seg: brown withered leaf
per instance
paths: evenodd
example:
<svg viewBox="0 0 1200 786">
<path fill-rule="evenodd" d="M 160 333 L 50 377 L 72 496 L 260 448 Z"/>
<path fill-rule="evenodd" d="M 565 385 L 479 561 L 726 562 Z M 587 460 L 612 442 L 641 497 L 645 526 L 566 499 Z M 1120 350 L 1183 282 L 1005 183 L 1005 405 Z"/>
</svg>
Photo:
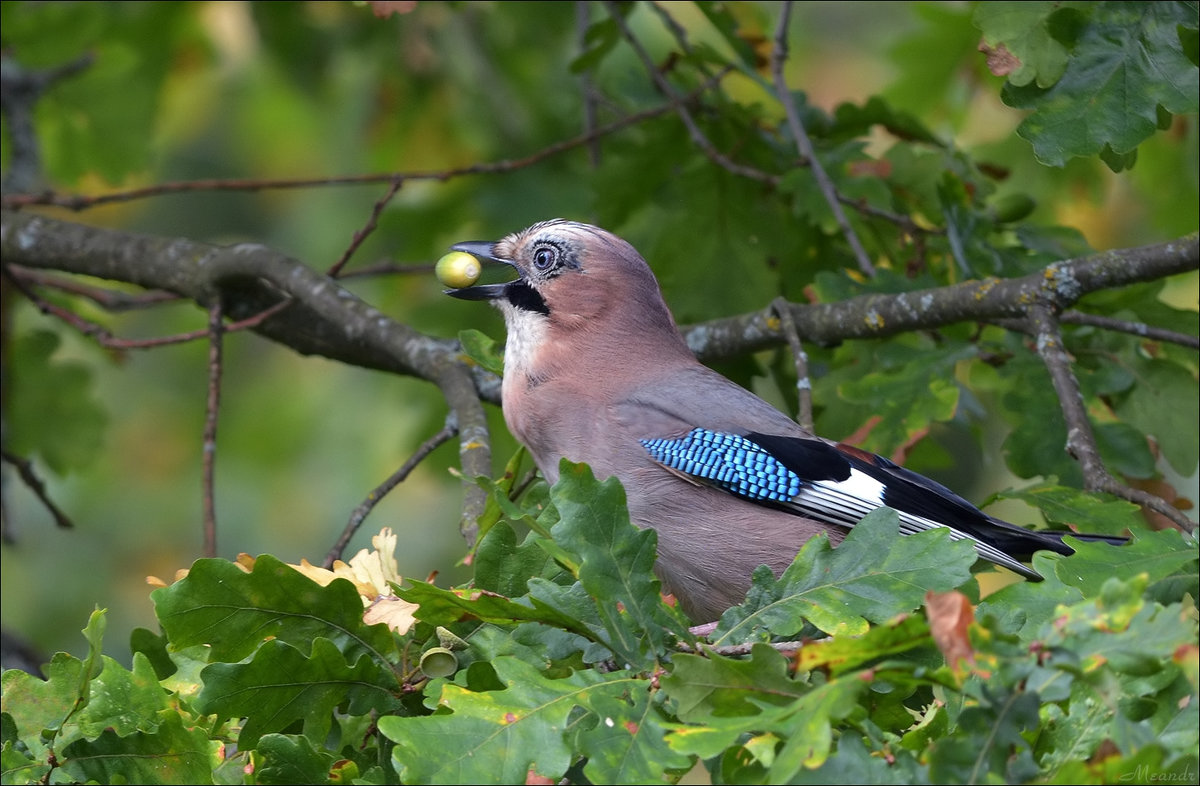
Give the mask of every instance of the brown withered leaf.
<svg viewBox="0 0 1200 786">
<path fill-rule="evenodd" d="M 948 665 L 957 672 L 961 668 L 960 663 L 965 660 L 968 666 L 973 665 L 975 661 L 968 634 L 968 627 L 974 620 L 974 608 L 965 595 L 956 591 L 938 593 L 930 591 L 926 593 L 925 604 L 932 637 L 945 658 Z"/>
</svg>

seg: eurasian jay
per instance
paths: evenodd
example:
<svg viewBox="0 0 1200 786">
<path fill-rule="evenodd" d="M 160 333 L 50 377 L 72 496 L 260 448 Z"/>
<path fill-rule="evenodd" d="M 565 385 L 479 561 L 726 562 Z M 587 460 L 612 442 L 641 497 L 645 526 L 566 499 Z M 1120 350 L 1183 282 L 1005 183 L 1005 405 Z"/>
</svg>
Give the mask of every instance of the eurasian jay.
<svg viewBox="0 0 1200 786">
<path fill-rule="evenodd" d="M 589 464 L 597 478 L 617 476 L 626 491 L 632 523 L 657 530 L 659 578 L 693 620 L 710 621 L 745 598 L 753 569 L 764 563 L 780 574 L 807 540 L 824 532 L 835 545 L 867 512 L 885 505 L 898 511 L 903 535 L 945 526 L 953 538 L 972 540 L 980 557 L 1036 580 L 1042 577 L 1019 561 L 1040 548 L 1070 555 L 1059 533 L 1029 531 L 987 515 L 940 484 L 875 455 L 813 435 L 765 401 L 698 362 L 680 334 L 649 266 L 629 243 L 598 227 L 562 220 L 543 221 L 496 242 L 464 242 L 451 248 L 516 268 L 517 280 L 447 290 L 455 298 L 492 301 L 503 313 L 507 326 L 501 405 L 510 431 L 526 446 L 548 483 L 558 480 L 560 458 Z"/>
</svg>

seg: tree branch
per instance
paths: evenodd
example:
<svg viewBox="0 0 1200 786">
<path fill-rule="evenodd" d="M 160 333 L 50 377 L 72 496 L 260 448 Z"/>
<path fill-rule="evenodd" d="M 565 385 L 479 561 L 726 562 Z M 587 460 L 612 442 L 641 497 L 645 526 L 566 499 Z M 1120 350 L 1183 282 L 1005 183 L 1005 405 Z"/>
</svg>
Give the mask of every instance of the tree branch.
<svg viewBox="0 0 1200 786">
<path fill-rule="evenodd" d="M 634 113 L 572 138 L 555 143 L 523 157 L 434 171 L 392 172 L 317 178 L 271 179 L 211 179 L 169 182 L 146 187 L 97 195 L 58 194 L 54 192 L 5 194 L 0 202 L 6 210 L 38 205 L 50 205 L 78 211 L 116 202 L 126 202 L 172 194 L 217 191 L 264 191 L 352 185 L 397 184 L 396 189 L 411 181 L 431 181 L 444 182 L 461 176 L 509 173 L 523 169 L 558 154 L 592 143 L 605 136 L 676 109 L 676 102 L 687 103 L 716 86 L 730 70 L 726 69 L 685 96 L 674 96 L 671 103 Z"/>
<path fill-rule="evenodd" d="M 158 238 L 92 227 L 31 214 L 2 211 L 0 215 L 0 252 L 7 264 L 88 275 L 174 293 L 209 309 L 219 296 L 225 314 L 234 319 L 258 318 L 253 330 L 302 354 L 317 354 L 351 365 L 425 379 L 438 385 L 457 419 L 466 499 L 462 523 L 464 537 L 474 542 L 474 520 L 486 501 L 482 490 L 468 479 L 491 473 L 490 442 L 482 401 L 499 402 L 499 378 L 460 361 L 458 341 L 426 335 L 379 312 L 329 278 L 272 249 L 254 243 L 223 247 L 182 239 Z M 702 360 L 711 361 L 778 346 L 785 341 L 783 314 L 789 314 L 800 338 L 826 345 L 853 338 L 876 338 L 963 322 L 1025 317 L 1030 303 L 1043 303 L 1060 311 L 1089 293 L 1165 277 L 1197 269 L 1200 257 L 1197 234 L 1166 243 L 1107 252 L 1055 263 L 1021 278 L 984 280 L 910 293 L 867 295 L 835 303 L 798 305 L 777 302 L 760 311 L 684 328 L 687 343 Z M 292 304 L 262 319 L 262 311 L 290 300 Z"/>
<path fill-rule="evenodd" d="M 0 450 L 0 460 L 15 467 L 22 480 L 54 518 L 56 525 L 61 528 L 70 529 L 74 527 L 73 522 L 50 498 L 43 482 L 34 470 L 32 462 L 28 459 L 11 453 L 6 450 Z M 9 519 L 5 515 L 2 533 L 3 542 L 11 542 L 15 541 L 9 529 Z"/>
<path fill-rule="evenodd" d="M 331 569 L 335 561 L 342 558 L 344 550 L 365 519 L 374 508 L 395 486 L 404 481 L 416 466 L 435 449 L 458 433 L 452 416 L 449 417 L 441 430 L 421 445 L 405 463 L 383 482 L 370 492 L 365 500 L 358 505 L 352 513 L 342 533 L 325 557 L 322 566 L 327 569 Z"/>
<path fill-rule="evenodd" d="M 1176 331 L 1118 319 L 1075 311 L 1066 311 L 1060 315 L 1059 322 L 1088 326 L 1135 335 L 1154 340 L 1177 344 L 1188 348 L 1200 350 L 1200 338 Z"/>
<path fill-rule="evenodd" d="M 772 308 L 778 315 L 780 325 L 792 353 L 797 379 L 798 409 L 796 419 L 799 425 L 806 430 L 813 431 L 812 384 L 808 369 L 808 359 L 787 301 L 781 297 L 772 302 Z"/>
<path fill-rule="evenodd" d="M 216 298 L 210 306 L 208 316 L 209 354 L 209 376 L 203 437 L 202 480 L 204 551 L 206 557 L 217 557 L 217 535 L 215 491 L 216 445 L 223 363 L 223 337 L 224 329 L 222 309 L 220 299 Z"/>
<path fill-rule="evenodd" d="M 331 268 L 327 271 L 327 275 L 334 279 L 340 277 L 342 270 L 356 251 L 377 227 L 379 218 L 383 210 L 403 185 L 403 177 L 394 177 L 386 193 L 374 205 L 370 216 L 363 228 L 355 232 L 350 244 Z"/>
<path fill-rule="evenodd" d="M 257 315 L 289 294 L 299 301 L 258 324 L 255 331 L 302 354 L 320 355 L 348 364 L 431 380 L 443 364 L 456 365 L 458 341 L 424 335 L 378 312 L 328 278 L 269 248 L 255 245 L 220 247 L 184 239 L 157 238 L 93 227 L 30 214 L 0 211 L 0 248 L 5 262 L 30 268 L 82 274 L 171 292 L 208 307 L 216 280 L 223 280 L 226 314 L 237 320 Z M 974 280 L 939 288 L 906 293 L 866 295 L 834 303 L 789 305 L 792 319 L 802 339 L 827 346 L 848 339 L 885 337 L 912 330 L 932 329 L 960 322 L 1026 318 L 1027 304 L 1046 299 L 1064 309 L 1089 293 L 1182 274 L 1200 268 L 1200 244 L 1196 233 L 1170 242 L 1128 249 L 1113 250 L 1051 264 L 1044 269 L 1019 278 Z M 714 361 L 778 346 L 786 341 L 776 302 L 761 310 L 682 328 L 689 345 L 703 361 Z M 499 402 L 499 379 L 475 367 L 468 374 L 480 398 L 493 403 Z"/>
<path fill-rule="evenodd" d="M 1106 492 L 1141 505 L 1167 517 L 1187 532 L 1191 532 L 1196 526 L 1181 511 L 1160 497 L 1128 486 L 1122 483 L 1109 472 L 1103 463 L 1087 413 L 1079 383 L 1071 369 L 1071 361 L 1063 343 L 1055 308 L 1048 303 L 1036 302 L 1030 306 L 1029 321 L 1035 336 L 1037 351 L 1047 368 L 1067 423 L 1068 433 L 1066 447 L 1067 452 L 1080 463 L 1085 487 L 1090 491 Z"/>
<path fill-rule="evenodd" d="M 27 69 L 6 53 L 0 59 L 0 108 L 8 122 L 9 137 L 12 147 L 9 165 L 0 188 L 5 194 L 31 189 L 41 178 L 41 161 L 39 144 L 34 127 L 34 107 L 42 95 L 57 82 L 89 67 L 95 58 L 89 53 L 56 67 L 42 70 Z"/>
<path fill-rule="evenodd" d="M 788 53 L 787 35 L 793 2 L 787 0 L 783 5 L 776 32 L 770 63 L 777 96 L 785 111 L 788 125 L 802 159 L 806 161 L 823 196 L 849 245 L 861 272 L 868 276 L 874 276 L 875 269 L 842 208 L 840 199 L 835 186 L 817 157 L 810 139 L 804 127 L 785 79 L 783 69 Z"/>
<path fill-rule="evenodd" d="M 24 213 L 0 212 L 0 245 L 6 263 L 90 275 L 176 293 L 208 308 L 220 297 L 225 313 L 235 318 L 254 316 L 290 298 L 294 303 L 262 320 L 254 330 L 303 354 L 317 354 L 354 365 L 425 379 L 438 385 L 459 423 L 464 478 L 491 474 L 489 431 L 480 397 L 499 401 L 498 379 L 460 363 L 458 341 L 431 337 L 395 321 L 368 305 L 333 280 L 265 246 L 250 244 L 220 247 L 188 240 L 159 238 L 95 228 Z M 464 535 L 471 535 L 474 519 L 487 500 L 474 481 L 464 481 L 465 497 L 463 520 Z"/>
<path fill-rule="evenodd" d="M 731 160 L 716 148 L 699 127 L 673 87 L 656 66 L 648 53 L 635 36 L 615 3 L 609 0 L 605 0 L 604 6 L 621 30 L 623 36 L 642 62 L 647 72 L 661 93 L 667 97 L 679 116 L 694 144 L 715 163 L 733 174 L 764 182 L 777 183 L 778 177 L 754 168 L 739 164 Z"/>
<path fill-rule="evenodd" d="M 1054 263 L 1041 270 L 1018 278 L 973 280 L 950 286 L 905 293 L 865 295 L 834 303 L 791 305 L 792 315 L 801 337 L 827 346 L 846 339 L 879 338 L 919 329 L 929 329 L 961 322 L 1025 318 L 1029 303 L 1044 301 L 1065 309 L 1089 293 L 1160 279 L 1200 268 L 1200 237 L 1195 233 L 1172 241 L 1134 248 L 1113 250 Z M 780 345 L 784 338 L 774 305 L 759 311 L 702 323 L 683 329 L 690 348 L 704 361 L 719 360 Z"/>
</svg>

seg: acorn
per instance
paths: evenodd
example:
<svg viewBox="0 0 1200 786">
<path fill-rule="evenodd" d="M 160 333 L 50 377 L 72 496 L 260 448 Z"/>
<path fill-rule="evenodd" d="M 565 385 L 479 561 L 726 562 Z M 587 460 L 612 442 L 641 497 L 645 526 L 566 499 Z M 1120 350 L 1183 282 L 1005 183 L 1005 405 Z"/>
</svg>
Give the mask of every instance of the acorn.
<svg viewBox="0 0 1200 786">
<path fill-rule="evenodd" d="M 429 678 L 447 677 L 452 675 L 457 671 L 458 659 L 454 653 L 443 647 L 433 647 L 423 653 L 420 659 L 420 669 Z"/>
<path fill-rule="evenodd" d="M 481 264 L 477 258 L 468 253 L 460 251 L 453 251 L 441 257 L 435 265 L 435 274 L 438 280 L 446 286 L 457 289 L 473 285 L 478 279 L 481 273 Z"/>
<path fill-rule="evenodd" d="M 451 651 L 458 651 L 467 649 L 469 646 L 466 641 L 444 627 L 438 626 L 435 630 L 440 646 Z"/>
</svg>

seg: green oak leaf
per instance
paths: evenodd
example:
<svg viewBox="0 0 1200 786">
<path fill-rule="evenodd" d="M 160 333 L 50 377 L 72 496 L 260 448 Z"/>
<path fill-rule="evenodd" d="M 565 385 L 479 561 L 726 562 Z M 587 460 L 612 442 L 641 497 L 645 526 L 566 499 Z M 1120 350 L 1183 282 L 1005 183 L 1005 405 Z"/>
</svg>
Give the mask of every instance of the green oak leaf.
<svg viewBox="0 0 1200 786">
<path fill-rule="evenodd" d="M 597 670 L 579 670 L 562 679 L 547 678 L 530 665 L 506 655 L 492 660 L 492 666 L 505 689 L 474 692 L 454 683 L 442 682 L 437 700 L 438 711 L 434 715 L 415 717 L 386 716 L 379 719 L 379 731 L 395 743 L 392 760 L 403 782 L 437 784 L 480 783 L 524 783 L 530 775 L 561 779 L 575 756 L 565 736 L 572 711 L 578 706 L 587 707 L 598 694 L 615 696 L 644 687 L 644 683 L 621 673 L 602 674 Z"/>
<path fill-rule="evenodd" d="M 802 769 L 793 776 L 789 783 L 794 784 L 867 783 L 878 784 L 908 784 L 929 782 L 928 768 L 903 748 L 890 747 L 888 757 L 877 755 L 867 748 L 860 735 L 847 732 L 838 737 L 836 753 L 828 758 L 820 767 L 813 769 Z"/>
<path fill-rule="evenodd" d="M 1037 774 L 1024 733 L 1039 726 L 1039 700 L 1035 693 L 1011 689 L 1006 686 L 997 686 L 996 690 L 988 691 L 977 705 L 967 707 L 958 717 L 953 733 L 934 741 L 928 754 L 930 781 L 937 783 L 964 783 L 991 782 L 989 775 L 999 778 L 1001 782 L 1024 782 Z"/>
<path fill-rule="evenodd" d="M 1135 385 L 1116 408 L 1117 413 L 1123 420 L 1152 437 L 1161 449 L 1163 455 L 1177 472 L 1185 476 L 1194 472 L 1200 457 L 1200 443 L 1195 436 L 1200 430 L 1200 408 L 1178 407 L 1175 402 L 1197 399 L 1197 380 L 1195 375 L 1182 365 L 1164 360 L 1150 360 L 1138 359 L 1137 370 L 1140 384 Z"/>
<path fill-rule="evenodd" d="M 764 703 L 780 704 L 790 702 L 802 695 L 808 687 L 789 675 L 789 662 L 781 653 L 763 642 L 752 646 L 749 658 L 734 658 L 713 654 L 705 657 L 681 653 L 673 659 L 674 668 L 671 674 L 662 680 L 662 685 L 674 703 L 678 717 L 685 722 L 701 723 L 711 716 L 750 716 L 760 712 Z"/>
<path fill-rule="evenodd" d="M 309 737 L 297 735 L 267 734 L 258 739 L 254 763 L 254 777 L 257 784 L 287 784 L 320 783 L 329 781 L 331 772 L 338 758 L 328 751 L 313 747 L 313 742 Z"/>
<path fill-rule="evenodd" d="M 1064 541 L 1076 552 L 1069 556 L 1048 554 L 1047 558 L 1054 563 L 1054 572 L 1063 584 L 1076 587 L 1087 597 L 1095 597 L 1110 577 L 1126 581 L 1145 573 L 1151 584 L 1168 579 L 1181 572 L 1195 576 L 1198 556 L 1196 538 L 1182 534 L 1175 529 L 1140 533 L 1128 543 L 1118 546 L 1100 542 L 1086 542 L 1068 536 Z"/>
<path fill-rule="evenodd" d="M 170 704 L 148 659 L 142 653 L 135 653 L 132 659 L 133 671 L 127 670 L 113 659 L 105 656 L 103 670 L 90 683 L 90 700 L 75 719 L 85 737 L 95 739 L 107 729 L 111 729 L 120 736 L 126 736 L 138 731 L 152 733 L 157 730 L 157 712 L 168 709 Z"/>
<path fill-rule="evenodd" d="M 873 371 L 859 379 L 844 383 L 838 387 L 838 396 L 849 402 L 866 405 L 881 419 L 862 444 L 863 449 L 886 454 L 929 428 L 932 423 L 949 421 L 954 416 L 959 404 L 960 390 L 953 380 L 936 375 L 937 364 L 915 364 L 889 371 Z"/>
<path fill-rule="evenodd" d="M 45 680 L 17 669 L 4 670 L 2 680 L 2 711 L 12 718 L 19 736 L 38 757 L 47 752 L 44 731 L 52 735 L 64 726 L 71 714 L 79 697 L 79 684 L 84 681 L 84 663 L 70 654 L 59 652 L 44 669 L 46 676 Z"/>
<path fill-rule="evenodd" d="M 1185 53 L 1178 30 L 1180 26 L 1195 28 L 1195 5 L 1181 2 L 1123 3 L 1109 2 L 1084 5 L 1085 11 L 1062 7 L 1050 17 L 1075 38 L 1063 77 L 1051 86 L 1006 84 L 1001 95 L 1005 103 L 1015 108 L 1034 110 L 1018 127 L 1018 135 L 1032 143 L 1037 160 L 1050 166 L 1063 166 L 1070 157 L 1096 155 L 1108 148 L 1111 167 L 1117 161 L 1112 157 L 1128 154 L 1158 129 L 1160 106 L 1172 114 L 1195 113 L 1200 106 L 1200 73 Z M 1116 169 L 1131 163 L 1122 159 Z"/>
<path fill-rule="evenodd" d="M 17 336 L 12 343 L 12 365 L 15 369 L 10 390 L 6 390 L 6 432 L 11 433 L 5 448 L 21 455 L 39 454 L 55 474 L 62 475 L 88 466 L 100 452 L 108 419 L 106 411 L 96 399 L 93 388 L 92 371 L 86 364 L 56 357 L 62 340 L 50 331 L 38 330 Z"/>
<path fill-rule="evenodd" d="M 859 698 L 869 684 L 858 672 L 814 686 L 805 686 L 802 692 L 783 704 L 763 699 L 765 692 L 748 699 L 753 704 L 759 704 L 759 712 L 749 716 L 713 715 L 705 719 L 702 725 L 674 727 L 666 740 L 673 750 L 705 758 L 716 756 L 745 738 L 746 734 L 765 736 L 766 749 L 758 754 L 760 761 L 767 765 L 767 783 L 786 783 L 802 769 L 818 767 L 826 760 L 831 750 L 834 724 L 857 710 Z"/>
<path fill-rule="evenodd" d="M 578 579 L 583 588 L 594 600 L 601 620 L 609 635 L 607 643 L 621 662 L 639 666 L 650 666 L 665 649 L 671 635 L 687 636 L 686 623 L 662 602 L 660 582 L 653 573 L 656 558 L 657 534 L 651 529 L 639 530 L 630 524 L 624 491 L 614 477 L 599 483 L 586 465 L 577 465 L 563 460 L 559 481 L 551 488 L 551 498 L 561 518 L 551 531 L 555 542 L 579 557 Z"/>
<path fill-rule="evenodd" d="M 162 710 L 151 724 L 157 727 L 153 733 L 141 731 L 122 737 L 112 730 L 106 730 L 95 740 L 78 740 L 64 747 L 59 756 L 63 773 L 79 782 L 160 784 L 196 783 L 213 783 L 213 772 L 223 759 L 224 742 L 210 739 L 206 725 L 189 726 L 176 709 Z"/>
<path fill-rule="evenodd" d="M 503 376 L 504 369 L 502 348 L 495 340 L 478 330 L 471 329 L 460 331 L 459 340 L 464 354 L 479 366 L 499 376 Z"/>
<path fill-rule="evenodd" d="M 589 703 L 589 709 L 598 716 L 595 726 L 580 732 L 578 739 L 579 750 L 588 759 L 583 771 L 592 783 L 673 783 L 676 776 L 692 766 L 694 759 L 671 749 L 664 738 L 670 725 L 658 701 L 654 700 L 647 686 L 620 696 L 596 694 Z"/>
<path fill-rule="evenodd" d="M 752 639 L 767 633 L 780 637 L 798 634 L 806 620 L 827 633 L 861 635 L 867 631 L 869 621 L 880 623 L 920 606 L 927 591 L 946 591 L 967 583 L 977 553 L 968 541 L 951 541 L 948 530 L 941 529 L 903 536 L 899 535 L 899 520 L 895 511 L 882 507 L 862 519 L 835 550 L 823 535 L 809 541 L 777 581 L 765 566 L 756 570 L 746 603 L 726 611 L 712 637 L 713 643 L 724 644 Z"/>
<path fill-rule="evenodd" d="M 306 737 L 323 740 L 331 726 L 333 709 L 346 704 L 350 714 L 364 714 L 370 711 L 386 711 L 398 707 L 399 684 L 392 672 L 364 655 L 351 665 L 330 639 L 318 638 L 312 642 L 309 655 L 277 638 L 261 646 L 249 662 L 211 664 L 200 673 L 204 686 L 198 698 L 198 709 L 205 714 L 215 714 L 222 718 L 246 718 L 237 744 L 244 749 L 253 748 L 262 735 L 283 730 L 295 721 L 303 719 Z"/>
<path fill-rule="evenodd" d="M 1047 18 L 1065 4 L 1058 2 L 1009 2 L 998 1 L 976 4 L 972 21 L 982 31 L 985 42 L 994 47 L 1002 45 L 1020 61 L 1020 67 L 1008 75 L 1009 84 L 1023 86 L 1035 81 L 1038 87 L 1048 88 L 1059 80 L 1066 69 L 1069 58 L 1068 48 L 1053 37 L 1047 25 Z"/>
<path fill-rule="evenodd" d="M 493 592 L 474 588 L 456 589 L 443 589 L 424 582 L 410 580 L 411 587 L 399 590 L 398 594 L 403 599 L 420 605 L 415 615 L 422 621 L 437 625 L 449 625 L 463 619 L 476 619 L 485 623 L 502 624 L 524 622 L 538 622 L 562 628 L 591 638 L 594 629 L 583 623 L 571 610 L 563 611 L 537 597 L 514 600 Z M 531 588 L 543 580 L 533 579 L 528 582 Z"/>
<path fill-rule="evenodd" d="M 1077 668 L 1086 675 L 1101 665 L 1124 674 L 1142 676 L 1156 673 L 1169 665 L 1172 657 L 1179 648 L 1196 641 L 1197 630 L 1193 606 L 1182 604 L 1163 605 L 1146 601 L 1143 596 L 1147 581 L 1144 575 L 1127 580 L 1112 577 L 1105 581 L 1098 596 L 1085 602 L 1062 608 L 1056 618 L 1043 626 L 1040 638 L 1047 648 L 1059 648 L 1069 668 Z M 1128 683 L 1127 690 L 1136 683 Z"/>
<path fill-rule="evenodd" d="M 349 656 L 365 652 L 381 662 L 390 659 L 397 645 L 384 625 L 367 626 L 363 621 L 363 606 L 358 592 L 349 581 L 338 579 L 323 587 L 271 555 L 258 557 L 250 573 L 223 559 L 198 559 L 184 579 L 152 593 L 159 622 L 175 650 L 202 643 L 211 646 L 211 661 L 235 662 L 251 654 L 263 642 L 276 639 L 289 643 L 306 652 L 313 639 L 328 638 Z"/>
<path fill-rule="evenodd" d="M 1071 525 L 1095 534 L 1121 535 L 1128 529 L 1140 530 L 1143 526 L 1139 507 L 1129 502 L 1107 495 L 1059 485 L 1056 478 L 1051 477 L 1039 483 L 1016 490 L 1011 489 L 1000 492 L 995 497 L 999 499 L 1019 499 L 1037 508 L 1048 522 Z"/>
</svg>

